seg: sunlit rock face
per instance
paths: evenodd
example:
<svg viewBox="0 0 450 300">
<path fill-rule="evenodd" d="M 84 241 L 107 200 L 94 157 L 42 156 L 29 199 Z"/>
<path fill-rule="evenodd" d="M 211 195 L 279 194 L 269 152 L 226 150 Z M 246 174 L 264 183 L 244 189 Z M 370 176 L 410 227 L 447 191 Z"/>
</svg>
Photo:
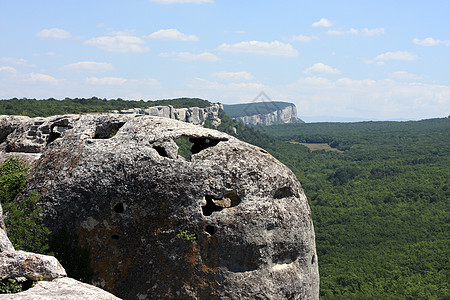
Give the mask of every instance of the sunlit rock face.
<svg viewBox="0 0 450 300">
<path fill-rule="evenodd" d="M 39 205 L 44 208 L 46 224 L 55 232 L 63 225 L 67 227 L 79 244 L 89 246 L 91 254 L 91 264 L 95 271 L 94 283 L 122 298 L 133 299 L 318 299 L 319 287 L 318 267 L 311 213 L 305 194 L 294 174 L 264 150 L 242 142 L 224 133 L 169 119 L 138 115 L 70 115 L 45 119 L 50 130 L 39 157 L 31 167 L 26 191 L 37 190 L 41 198 Z M 188 160 L 179 155 L 176 139 L 187 138 L 192 142 L 192 155 Z M 52 122 L 67 125 L 61 130 Z M 13 142 L 9 136 L 2 143 Z M 56 126 L 59 133 L 51 135 Z"/>
<path fill-rule="evenodd" d="M 272 112 L 268 113 L 256 114 L 252 115 L 235 117 L 234 119 L 237 121 L 247 125 L 266 125 L 264 126 L 276 124 L 290 123 L 303 122 L 298 119 L 296 106 L 293 103 L 292 105 L 285 107 L 282 109 L 278 109 Z"/>
</svg>

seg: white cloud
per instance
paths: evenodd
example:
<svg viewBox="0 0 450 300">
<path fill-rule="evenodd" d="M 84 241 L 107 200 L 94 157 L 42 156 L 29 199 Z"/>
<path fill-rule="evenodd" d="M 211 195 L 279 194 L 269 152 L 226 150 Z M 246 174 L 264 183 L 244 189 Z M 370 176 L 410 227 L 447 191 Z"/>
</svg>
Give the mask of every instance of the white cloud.
<svg viewBox="0 0 450 300">
<path fill-rule="evenodd" d="M 25 76 L 25 80 L 32 82 L 38 82 L 55 84 L 59 81 L 55 78 L 49 75 L 38 73 L 31 73 L 26 75 Z"/>
<path fill-rule="evenodd" d="M 15 75 L 17 74 L 17 70 L 15 68 L 11 67 L 0 67 L 0 72 L 7 73 L 12 74 L 10 75 Z"/>
<path fill-rule="evenodd" d="M 418 80 L 423 78 L 424 77 L 414 74 L 404 71 L 398 71 L 389 74 L 389 77 L 392 78 L 403 80 Z"/>
<path fill-rule="evenodd" d="M 99 72 L 110 71 L 114 69 L 113 65 L 111 63 L 99 62 L 82 61 L 80 62 L 74 63 L 66 65 L 61 68 L 64 70 L 76 71 L 80 71 Z"/>
<path fill-rule="evenodd" d="M 139 53 L 148 51 L 149 47 L 145 45 L 145 41 L 140 38 L 135 36 L 125 35 L 118 35 L 116 36 L 104 36 L 90 39 L 84 42 L 86 43 L 84 44 L 97 46 L 100 49 L 112 52 L 127 53 L 125 52 Z"/>
<path fill-rule="evenodd" d="M 225 84 L 200 78 L 195 78 L 195 82 L 187 86 L 194 87 L 199 87 L 203 89 L 207 89 L 219 91 L 232 90 L 236 91 L 243 90 L 260 90 L 264 88 L 264 85 L 259 83 L 227 83 Z"/>
<path fill-rule="evenodd" d="M 450 110 L 450 86 L 426 84 L 388 79 L 375 80 L 369 79 L 356 80 L 349 78 L 341 78 L 334 81 L 321 77 L 305 77 L 289 85 L 280 87 L 279 93 L 271 92 L 272 97 L 288 99 L 296 104 L 300 116 L 324 116 L 347 117 L 355 119 L 376 119 L 380 120 L 397 119 L 419 119 L 446 116 Z"/>
<path fill-rule="evenodd" d="M 341 72 L 337 69 L 331 67 L 322 63 L 317 63 L 312 66 L 308 68 L 303 71 L 304 74 L 340 74 Z"/>
<path fill-rule="evenodd" d="M 385 29 L 383 28 L 376 28 L 372 29 L 364 28 L 360 30 L 365 35 L 370 36 L 374 36 L 381 35 L 385 33 Z"/>
<path fill-rule="evenodd" d="M 0 62 L 1 62 L 12 65 L 32 66 L 24 59 L 19 59 L 11 57 L 2 57 L 1 59 L 0 57 Z"/>
<path fill-rule="evenodd" d="M 131 79 L 116 77 L 104 77 L 100 78 L 96 77 L 88 77 L 83 80 L 87 83 L 91 85 L 103 85 L 122 86 L 126 86 L 130 88 L 134 87 L 139 88 L 150 87 L 154 88 L 156 87 L 160 87 L 160 84 L 158 80 L 152 78 L 138 79 Z"/>
<path fill-rule="evenodd" d="M 197 97 L 214 101 L 219 101 L 222 103 L 234 103 L 241 102 L 247 98 L 249 102 L 256 97 L 262 90 L 266 90 L 267 86 L 257 82 L 225 82 L 200 78 L 193 78 L 188 81 L 184 89 L 171 93 L 180 96 L 191 95 Z"/>
<path fill-rule="evenodd" d="M 149 35 L 150 39 L 165 40 L 170 40 L 191 41 L 197 41 L 199 40 L 197 36 L 193 35 L 187 35 L 182 33 L 176 29 L 163 29 L 155 32 Z"/>
<path fill-rule="evenodd" d="M 224 72 L 219 72 L 211 74 L 212 77 L 215 77 L 224 80 L 234 81 L 247 80 L 245 81 L 251 80 L 253 79 L 253 75 L 251 73 L 243 71 L 241 72 L 228 72 L 222 71 Z"/>
<path fill-rule="evenodd" d="M 320 19 L 319 21 L 312 23 L 312 27 L 329 27 L 333 26 L 332 22 L 331 22 L 328 20 L 324 18 Z"/>
<path fill-rule="evenodd" d="M 293 48 L 291 44 L 280 42 L 276 40 L 272 42 L 246 41 L 234 44 L 227 44 L 225 43 L 220 45 L 217 50 L 226 52 L 237 53 L 242 53 L 262 55 L 271 56 L 281 56 L 294 57 L 298 56 L 298 51 Z"/>
<path fill-rule="evenodd" d="M 207 52 L 200 53 L 198 54 L 187 52 L 178 52 L 172 51 L 174 52 L 168 52 L 160 53 L 159 56 L 165 58 L 174 58 L 183 61 L 195 61 L 214 62 L 219 61 L 219 58 L 215 55 L 211 53 Z"/>
<path fill-rule="evenodd" d="M 418 56 L 415 54 L 409 52 L 403 51 L 397 51 L 395 52 L 387 52 L 379 55 L 375 57 L 375 60 L 378 61 L 399 60 L 410 61 L 418 59 Z"/>
<path fill-rule="evenodd" d="M 35 34 L 35 36 L 40 38 L 59 39 L 68 39 L 72 37 L 69 31 L 67 31 L 63 29 L 56 28 L 53 28 L 49 29 L 45 29 Z"/>
<path fill-rule="evenodd" d="M 376 28 L 372 29 L 364 28 L 359 30 L 354 28 L 350 28 L 349 30 L 328 30 L 327 33 L 333 35 L 341 35 L 339 36 L 348 35 L 356 35 L 361 34 L 367 36 L 374 36 L 381 35 L 385 33 L 385 29 L 383 28 Z"/>
<path fill-rule="evenodd" d="M 128 81 L 128 80 L 124 78 L 110 77 L 105 77 L 101 78 L 95 77 L 88 77 L 90 78 L 85 78 L 85 82 L 89 84 L 96 85 L 122 85 Z"/>
<path fill-rule="evenodd" d="M 165 4 L 182 3 L 193 3 L 197 4 L 206 3 L 213 3 L 213 0 L 151 0 L 149 1 Z"/>
<path fill-rule="evenodd" d="M 422 39 L 414 38 L 413 41 L 414 43 L 421 46 L 434 46 L 443 44 L 447 46 L 450 46 L 450 40 L 446 40 L 442 41 L 438 39 L 434 39 L 430 37 Z"/>
<path fill-rule="evenodd" d="M 298 35 L 294 36 L 293 36 L 287 40 L 295 41 L 306 42 L 310 42 L 314 40 L 319 40 L 319 38 L 315 36 Z"/>
</svg>

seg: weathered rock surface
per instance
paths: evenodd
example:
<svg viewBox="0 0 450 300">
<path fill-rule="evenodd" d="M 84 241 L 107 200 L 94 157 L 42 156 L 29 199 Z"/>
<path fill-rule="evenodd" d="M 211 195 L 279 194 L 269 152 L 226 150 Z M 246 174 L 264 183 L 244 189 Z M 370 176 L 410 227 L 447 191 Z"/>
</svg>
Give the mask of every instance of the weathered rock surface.
<svg viewBox="0 0 450 300">
<path fill-rule="evenodd" d="M 95 283 L 118 296 L 129 299 L 318 299 L 319 279 L 313 227 L 310 210 L 306 197 L 293 173 L 262 149 L 242 142 L 224 133 L 164 118 L 134 115 L 86 115 L 82 116 L 61 116 L 44 119 L 41 125 L 48 124 L 49 133 L 41 149 L 43 155 L 32 165 L 26 189 L 39 191 L 47 225 L 55 232 L 65 224 L 80 244 L 90 246 L 91 264 L 95 271 Z M 193 142 L 191 159 L 187 160 L 177 154 L 178 147 L 174 140 L 187 136 Z M 36 121 L 32 119 L 17 132 L 11 132 L 3 143 L 21 145 L 20 136 Z M 66 125 L 59 135 L 54 135 L 55 122 Z"/>
<path fill-rule="evenodd" d="M 269 125 L 285 123 L 291 123 L 300 121 L 297 116 L 296 106 L 293 104 L 290 106 L 285 107 L 282 109 L 273 111 L 273 112 L 262 114 L 257 114 L 246 116 L 240 116 L 233 118 L 237 121 L 247 125 Z"/>
<path fill-rule="evenodd" d="M 171 105 L 167 106 L 158 106 L 146 108 L 137 108 L 125 110 L 121 110 L 120 113 L 124 114 L 138 114 L 162 117 L 169 118 L 197 125 L 203 125 L 207 119 L 212 122 L 214 126 L 220 125 L 221 121 L 219 117 L 219 113 L 224 110 L 222 104 L 213 104 L 209 107 L 203 108 L 196 107 L 182 108 L 175 108 Z"/>
<path fill-rule="evenodd" d="M 237 121 L 247 125 L 268 125 L 288 123 L 300 123 L 304 122 L 297 117 L 297 110 L 295 104 L 287 102 L 277 101 L 265 101 L 261 102 L 257 102 L 236 104 L 226 104 L 222 106 L 225 113 L 229 116 Z"/>
<path fill-rule="evenodd" d="M 6 252 L 15 251 L 15 250 L 12 244 L 8 238 L 6 233 L 4 229 L 0 228 L 0 256 L 2 252 Z M 2 276 L 1 273 L 0 276 Z"/>
<path fill-rule="evenodd" d="M 66 278 L 60 278 L 50 281 L 40 281 L 32 288 L 16 294 L 0 295 L 1 300 L 75 300 L 81 299 L 88 300 L 112 300 L 121 299 L 109 293 L 91 285 L 83 283 L 73 279 L 65 277 Z"/>
<path fill-rule="evenodd" d="M 20 251 L 9 251 L 0 253 L 0 280 L 7 278 L 25 277 L 30 280 L 37 280 L 41 279 L 45 280 L 49 280 L 61 277 L 65 277 L 67 275 L 64 269 L 55 257 L 28 252 Z"/>
</svg>

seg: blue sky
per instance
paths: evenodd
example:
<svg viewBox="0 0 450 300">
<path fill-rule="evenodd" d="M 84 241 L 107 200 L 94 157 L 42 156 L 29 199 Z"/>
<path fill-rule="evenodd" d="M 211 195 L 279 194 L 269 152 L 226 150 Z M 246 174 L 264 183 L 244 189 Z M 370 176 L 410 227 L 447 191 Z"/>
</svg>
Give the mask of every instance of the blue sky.
<svg viewBox="0 0 450 300">
<path fill-rule="evenodd" d="M 179 97 L 198 97 L 227 104 L 251 102 L 263 91 L 272 99 L 292 102 L 297 105 L 299 116 L 309 121 L 320 120 L 368 120 L 419 119 L 446 116 L 450 113 L 450 0 L 333 1 L 263 1 L 207 0 L 94 0 L 62 1 L 46 0 L 36 1 L 0 1 L 0 100 L 16 97 L 42 98 L 89 97 L 155 100 Z"/>
</svg>

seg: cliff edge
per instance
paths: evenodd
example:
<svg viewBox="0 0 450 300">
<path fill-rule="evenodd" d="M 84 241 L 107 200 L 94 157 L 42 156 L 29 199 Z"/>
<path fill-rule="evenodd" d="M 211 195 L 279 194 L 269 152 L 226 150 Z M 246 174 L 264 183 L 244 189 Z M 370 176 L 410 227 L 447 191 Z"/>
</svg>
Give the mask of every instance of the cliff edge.
<svg viewBox="0 0 450 300">
<path fill-rule="evenodd" d="M 287 123 L 295 123 L 304 122 L 297 117 L 297 110 L 295 104 L 286 102 L 274 101 L 268 102 L 259 102 L 228 105 L 223 105 L 223 108 L 226 114 L 237 121 L 247 125 L 269 125 Z"/>
</svg>

